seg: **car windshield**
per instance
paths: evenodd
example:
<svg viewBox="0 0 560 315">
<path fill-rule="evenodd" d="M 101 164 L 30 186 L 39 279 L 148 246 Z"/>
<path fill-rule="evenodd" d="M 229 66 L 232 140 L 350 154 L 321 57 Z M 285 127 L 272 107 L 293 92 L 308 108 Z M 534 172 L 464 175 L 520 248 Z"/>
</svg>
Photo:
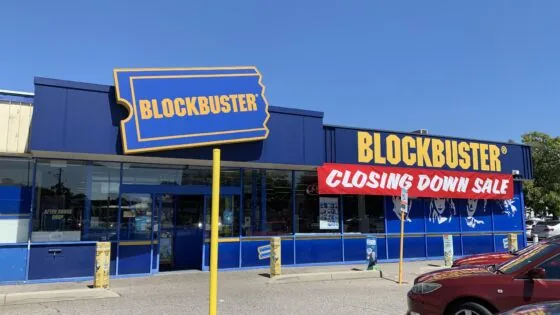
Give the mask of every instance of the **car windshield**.
<svg viewBox="0 0 560 315">
<path fill-rule="evenodd" d="M 532 246 L 524 253 L 513 258 L 499 265 L 497 269 L 500 273 L 509 274 L 514 273 L 522 269 L 532 263 L 551 253 L 551 252 L 558 251 L 558 245 L 545 243 Z"/>
<path fill-rule="evenodd" d="M 527 223 L 525 224 L 530 225 L 532 225 L 536 222 L 531 220 L 530 220 L 525 222 Z"/>
</svg>

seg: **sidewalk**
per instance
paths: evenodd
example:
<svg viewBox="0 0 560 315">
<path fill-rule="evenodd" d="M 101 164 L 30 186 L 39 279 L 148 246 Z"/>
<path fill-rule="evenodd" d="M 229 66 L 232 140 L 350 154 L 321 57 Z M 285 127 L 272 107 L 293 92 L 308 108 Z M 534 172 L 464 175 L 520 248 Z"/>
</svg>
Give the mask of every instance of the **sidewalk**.
<svg viewBox="0 0 560 315">
<path fill-rule="evenodd" d="M 325 281 L 282 283 L 271 284 L 267 268 L 235 271 L 224 271 L 219 273 L 219 314 L 307 314 L 317 312 L 328 314 L 338 314 L 342 312 L 350 312 L 354 314 L 403 314 L 406 310 L 406 292 L 410 289 L 412 281 L 420 274 L 440 268 L 442 261 L 419 261 L 404 263 L 404 285 L 395 284 L 398 274 L 398 263 L 380 264 L 385 280 L 378 277 L 363 279 L 340 279 Z M 88 285 L 92 282 L 42 284 L 0 286 L 0 294 L 10 294 L 38 292 L 40 300 L 34 300 L 33 295 L 26 295 L 22 305 L 12 305 L 0 306 L 0 314 L 154 314 L 207 314 L 208 282 L 209 273 L 203 272 L 170 272 L 148 277 L 117 279 L 112 279 L 110 288 L 107 293 L 111 298 L 71 296 L 75 291 L 87 296 Z M 284 275 L 355 272 L 354 268 L 363 270 L 366 264 L 358 265 L 311 266 L 303 267 L 285 267 L 281 270 Z M 67 298 L 60 302 L 59 290 L 64 290 Z M 51 300 L 44 298 L 50 296 Z"/>
</svg>

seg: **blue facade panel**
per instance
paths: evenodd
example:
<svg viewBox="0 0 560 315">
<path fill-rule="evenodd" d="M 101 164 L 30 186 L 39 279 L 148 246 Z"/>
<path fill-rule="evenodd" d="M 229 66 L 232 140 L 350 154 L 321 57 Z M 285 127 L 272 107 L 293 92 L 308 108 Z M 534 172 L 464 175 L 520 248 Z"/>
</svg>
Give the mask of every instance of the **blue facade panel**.
<svg viewBox="0 0 560 315">
<path fill-rule="evenodd" d="M 83 244 L 52 244 L 32 245 L 29 257 L 29 280 L 84 277 L 93 276 L 95 263 L 95 255 L 96 245 L 92 243 L 85 243 Z"/>
<path fill-rule="evenodd" d="M 306 239 L 304 238 L 296 239 L 296 263 L 299 264 L 320 263 L 333 262 L 342 262 L 342 238 L 324 239 Z"/>
<path fill-rule="evenodd" d="M 116 104 L 113 87 L 40 78 L 36 78 L 34 113 L 30 142 L 30 150 L 36 150 L 115 155 L 121 155 L 123 151 L 118 127 L 121 121 L 127 117 L 127 113 L 123 106 Z M 324 160 L 324 136 L 322 120 L 324 114 L 316 112 L 275 107 L 271 106 L 269 110 L 271 115 L 268 123 L 270 131 L 269 137 L 264 141 L 226 145 L 222 146 L 222 159 L 229 161 L 273 163 L 278 164 L 321 165 Z M 212 156 L 212 148 L 202 147 L 185 150 L 175 150 L 148 154 L 152 156 L 210 160 Z"/>
<path fill-rule="evenodd" d="M 239 242 L 220 242 L 218 248 L 218 268 L 222 269 L 235 268 L 240 268 L 239 258 L 240 260 L 240 246 L 241 246 Z M 208 243 L 205 243 L 205 267 L 209 267 L 210 259 L 210 247 Z"/>
<path fill-rule="evenodd" d="M 26 276 L 27 258 L 28 251 L 27 249 L 27 245 L 23 246 L 18 246 L 0 247 L 0 282 L 20 281 L 24 281 Z"/>
<path fill-rule="evenodd" d="M 427 244 L 427 257 L 444 257 L 443 235 L 428 235 L 426 240 Z M 461 235 L 453 235 L 453 248 L 454 256 L 462 256 L 462 250 Z"/>
<path fill-rule="evenodd" d="M 124 246 L 120 245 L 119 248 L 119 256 L 118 273 L 119 275 L 136 274 L 147 274 L 151 272 L 151 260 L 152 256 L 151 245 L 144 245 Z"/>
<path fill-rule="evenodd" d="M 424 236 L 404 236 L 404 249 L 403 254 L 404 258 L 411 258 L 426 257 L 426 245 Z M 400 255 L 400 238 L 395 236 L 387 238 L 388 248 L 388 259 L 399 259 Z"/>
</svg>

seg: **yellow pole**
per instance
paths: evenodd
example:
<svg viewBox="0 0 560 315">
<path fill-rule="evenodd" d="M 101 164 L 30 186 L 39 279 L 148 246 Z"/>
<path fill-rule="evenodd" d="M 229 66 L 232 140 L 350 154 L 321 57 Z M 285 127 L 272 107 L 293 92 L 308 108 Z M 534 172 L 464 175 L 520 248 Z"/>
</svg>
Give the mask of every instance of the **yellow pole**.
<svg viewBox="0 0 560 315">
<path fill-rule="evenodd" d="M 403 274 L 403 260 L 404 230 L 405 212 L 401 210 L 401 221 L 400 240 L 400 251 L 399 270 L 399 284 L 402 284 Z"/>
<path fill-rule="evenodd" d="M 213 163 L 212 186 L 211 232 L 210 247 L 210 281 L 209 304 L 209 315 L 217 315 L 217 299 L 218 279 L 217 275 L 218 259 L 218 235 L 219 207 L 220 185 L 220 156 L 221 152 L 220 149 L 213 149 Z"/>
</svg>

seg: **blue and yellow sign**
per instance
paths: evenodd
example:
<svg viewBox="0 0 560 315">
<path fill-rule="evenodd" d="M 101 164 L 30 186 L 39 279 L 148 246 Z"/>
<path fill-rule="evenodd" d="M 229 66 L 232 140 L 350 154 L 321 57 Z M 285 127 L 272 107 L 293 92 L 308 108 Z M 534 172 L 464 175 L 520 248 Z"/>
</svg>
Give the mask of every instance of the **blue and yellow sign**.
<svg viewBox="0 0 560 315">
<path fill-rule="evenodd" d="M 114 69 L 114 76 L 117 102 L 129 110 L 129 116 L 121 122 L 121 129 L 124 153 L 135 153 L 231 143 L 264 140 L 268 135 L 267 122 L 269 118 L 268 103 L 264 95 L 265 89 L 260 72 L 254 67 L 231 67 L 225 68 L 138 69 Z"/>
</svg>

